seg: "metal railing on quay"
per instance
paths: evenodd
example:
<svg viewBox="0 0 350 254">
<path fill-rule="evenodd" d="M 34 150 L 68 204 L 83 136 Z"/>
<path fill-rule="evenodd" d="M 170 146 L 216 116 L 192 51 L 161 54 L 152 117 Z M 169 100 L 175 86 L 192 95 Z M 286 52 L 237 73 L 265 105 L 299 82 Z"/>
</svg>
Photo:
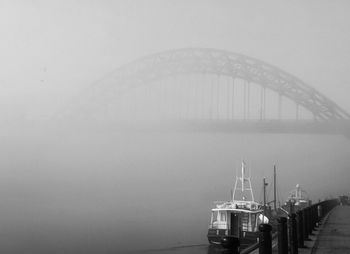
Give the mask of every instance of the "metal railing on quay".
<svg viewBox="0 0 350 254">
<path fill-rule="evenodd" d="M 288 217 L 277 217 L 277 227 L 276 232 L 272 234 L 272 226 L 268 224 L 260 224 L 259 229 L 260 233 L 258 242 L 240 251 L 241 254 L 248 254 L 258 249 L 259 249 L 259 254 L 268 254 L 272 253 L 273 240 L 277 239 L 277 246 L 278 254 L 288 253 L 288 249 L 290 254 L 298 254 L 298 248 L 305 248 L 304 241 L 309 240 L 309 236 L 313 234 L 313 230 L 317 227 L 323 218 L 335 207 L 339 204 L 339 199 L 333 199 L 331 200 L 326 200 L 309 206 L 296 212 L 291 209 L 292 212 L 288 214 Z"/>
</svg>

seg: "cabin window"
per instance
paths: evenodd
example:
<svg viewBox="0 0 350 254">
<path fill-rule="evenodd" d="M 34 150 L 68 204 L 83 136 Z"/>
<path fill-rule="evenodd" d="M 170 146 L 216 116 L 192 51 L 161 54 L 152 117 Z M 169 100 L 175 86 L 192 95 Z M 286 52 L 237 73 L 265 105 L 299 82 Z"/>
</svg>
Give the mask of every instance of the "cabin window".
<svg viewBox="0 0 350 254">
<path fill-rule="evenodd" d="M 212 213 L 212 223 L 219 221 L 218 220 L 218 213 L 219 212 L 215 211 L 213 212 Z"/>
<path fill-rule="evenodd" d="M 227 215 L 226 211 L 213 211 L 212 214 L 211 222 L 211 226 L 209 227 L 216 229 L 227 229 Z"/>
<path fill-rule="evenodd" d="M 226 220 L 226 212 L 220 212 L 220 221 L 225 222 Z"/>
<path fill-rule="evenodd" d="M 252 224 L 255 224 L 256 218 L 256 214 L 251 214 L 251 218 Z"/>
<path fill-rule="evenodd" d="M 256 214 L 251 214 L 251 225 L 252 229 L 250 230 L 254 231 L 257 231 L 256 216 Z"/>
</svg>

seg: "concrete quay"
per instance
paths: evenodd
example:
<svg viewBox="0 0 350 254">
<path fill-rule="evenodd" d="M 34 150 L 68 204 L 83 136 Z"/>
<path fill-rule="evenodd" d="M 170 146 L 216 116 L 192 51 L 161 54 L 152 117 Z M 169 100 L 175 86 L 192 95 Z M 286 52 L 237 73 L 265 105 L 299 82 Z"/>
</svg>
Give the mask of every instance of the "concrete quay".
<svg viewBox="0 0 350 254">
<path fill-rule="evenodd" d="M 312 254 L 326 254 L 330 253 L 339 254 L 350 254 L 350 206 L 336 206 L 330 213 L 328 217 L 324 219 L 323 226 L 322 224 L 317 232 L 316 230 L 315 238 L 311 251 Z M 304 252 L 299 251 L 303 254 Z"/>
<path fill-rule="evenodd" d="M 308 240 L 304 241 L 304 248 L 298 248 L 298 254 L 329 254 L 333 253 L 338 254 L 350 254 L 350 206 L 337 206 L 329 212 L 320 222 L 318 226 L 313 231 Z M 272 253 L 278 253 L 277 242 L 276 240 L 272 243 L 273 249 Z M 258 254 L 259 252 L 257 249 L 254 253 Z"/>
</svg>

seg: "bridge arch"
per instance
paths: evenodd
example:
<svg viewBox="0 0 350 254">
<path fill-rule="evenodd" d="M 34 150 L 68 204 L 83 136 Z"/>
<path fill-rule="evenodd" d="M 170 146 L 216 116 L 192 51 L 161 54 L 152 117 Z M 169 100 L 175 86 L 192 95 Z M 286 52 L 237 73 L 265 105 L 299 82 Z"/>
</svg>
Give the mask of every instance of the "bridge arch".
<svg viewBox="0 0 350 254">
<path fill-rule="evenodd" d="M 148 82 L 171 76 L 200 73 L 201 74 L 211 74 L 228 76 L 234 78 L 239 78 L 247 81 L 256 83 L 279 94 L 288 98 L 312 113 L 316 119 L 322 120 L 343 119 L 350 119 L 350 115 L 331 100 L 319 92 L 296 77 L 276 67 L 262 61 L 244 55 L 222 50 L 207 48 L 184 48 L 160 52 L 140 59 L 125 65 L 98 81 L 85 92 L 90 103 L 98 103 L 101 97 L 112 98 L 121 93 L 123 93 L 134 87 L 140 86 Z"/>
</svg>

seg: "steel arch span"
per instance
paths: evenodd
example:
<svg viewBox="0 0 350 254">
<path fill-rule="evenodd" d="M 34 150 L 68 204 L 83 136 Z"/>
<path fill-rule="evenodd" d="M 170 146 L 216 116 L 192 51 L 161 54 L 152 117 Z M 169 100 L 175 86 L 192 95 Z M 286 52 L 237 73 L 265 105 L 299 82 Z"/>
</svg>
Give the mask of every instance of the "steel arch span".
<svg viewBox="0 0 350 254">
<path fill-rule="evenodd" d="M 144 57 L 120 68 L 98 81 L 86 91 L 84 101 L 89 104 L 97 106 L 105 101 L 112 100 L 119 94 L 146 83 L 171 76 L 191 74 L 210 74 L 228 76 L 234 78 L 239 78 L 247 81 L 256 83 L 263 87 L 271 90 L 282 96 L 286 97 L 303 107 L 312 113 L 315 119 L 324 120 L 346 120 L 350 119 L 350 115 L 331 100 L 319 92 L 296 77 L 276 67 L 264 62 L 244 55 L 222 50 L 206 48 L 185 48 L 181 49 L 171 50 Z"/>
</svg>

